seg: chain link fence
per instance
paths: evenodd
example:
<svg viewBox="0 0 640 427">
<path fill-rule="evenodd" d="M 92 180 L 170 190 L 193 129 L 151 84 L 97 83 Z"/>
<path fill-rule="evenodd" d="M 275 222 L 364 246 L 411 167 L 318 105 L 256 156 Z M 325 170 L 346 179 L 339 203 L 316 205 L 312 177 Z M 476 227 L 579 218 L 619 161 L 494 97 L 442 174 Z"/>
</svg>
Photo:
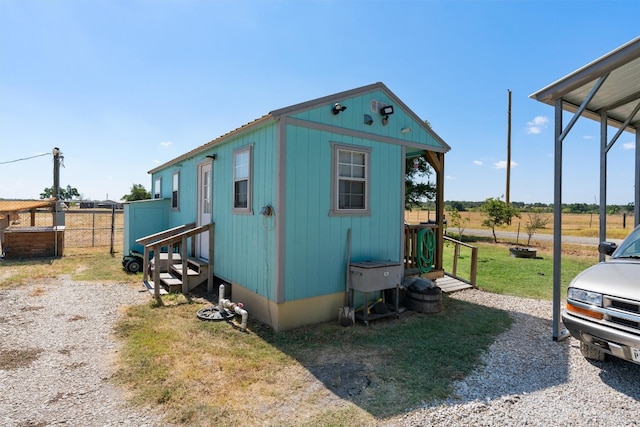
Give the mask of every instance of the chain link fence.
<svg viewBox="0 0 640 427">
<path fill-rule="evenodd" d="M 65 248 L 104 247 L 110 248 L 112 252 L 122 250 L 123 244 L 124 218 L 122 209 L 67 209 L 65 213 Z M 35 222 L 34 226 L 39 227 L 53 226 L 53 213 L 49 210 L 37 210 L 35 216 Z M 12 227 L 31 226 L 31 212 L 20 212 L 18 221 L 12 222 Z"/>
</svg>

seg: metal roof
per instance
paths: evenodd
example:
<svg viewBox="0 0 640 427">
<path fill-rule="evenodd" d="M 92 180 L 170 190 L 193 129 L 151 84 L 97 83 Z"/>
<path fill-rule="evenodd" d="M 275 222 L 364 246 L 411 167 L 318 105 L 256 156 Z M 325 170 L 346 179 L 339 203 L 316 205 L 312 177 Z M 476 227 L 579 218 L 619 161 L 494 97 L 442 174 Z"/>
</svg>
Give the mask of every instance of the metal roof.
<svg viewBox="0 0 640 427">
<path fill-rule="evenodd" d="M 12 213 L 25 211 L 29 211 L 33 209 L 44 207 L 50 207 L 55 206 L 56 201 L 54 197 L 49 199 L 37 200 L 0 200 L 0 213 Z"/>
<path fill-rule="evenodd" d="M 354 96 L 376 90 L 382 90 L 399 106 L 405 110 L 419 125 L 424 127 L 427 133 L 431 135 L 441 146 L 441 150 L 436 150 L 435 147 L 430 147 L 431 150 L 446 152 L 450 151 L 450 147 L 434 130 L 429 127 L 407 106 L 381 82 L 377 82 L 372 84 L 349 90 L 308 101 L 272 111 L 215 139 L 210 141 L 183 154 L 148 171 L 150 175 L 167 167 L 180 162 L 201 153 L 226 140 L 250 129 L 253 129 L 266 123 L 278 120 L 285 116 L 337 99 Z"/>
<path fill-rule="evenodd" d="M 640 36 L 542 89 L 529 96 L 531 98 L 553 106 L 556 100 L 561 99 L 563 104 L 562 108 L 567 111 L 576 112 L 598 82 L 600 78 L 604 77 L 604 81 L 584 110 L 581 115 L 600 122 L 602 112 L 607 114 L 609 125 L 619 128 L 627 122 L 625 130 L 635 133 L 640 124 L 640 115 L 638 111 L 640 104 Z"/>
<path fill-rule="evenodd" d="M 640 36 L 631 41 L 533 94 L 530 97 L 541 102 L 554 106 L 556 119 L 555 128 L 554 200 L 553 295 L 553 340 L 562 340 L 570 336 L 567 330 L 560 331 L 561 321 L 560 315 L 561 295 L 562 195 L 562 141 L 578 118 L 577 114 L 601 122 L 606 116 L 607 124 L 620 129 L 610 143 L 606 131 L 601 133 L 600 145 L 607 148 L 600 150 L 600 176 L 600 241 L 606 240 L 606 163 L 608 150 L 623 130 L 635 133 L 636 144 L 635 165 L 635 191 L 634 224 L 638 224 L 640 220 L 640 189 L 637 183 L 640 179 L 640 135 L 637 131 L 640 120 Z M 566 128 L 562 127 L 562 110 L 576 113 Z M 600 261 L 604 261 L 604 254 L 600 254 Z"/>
</svg>

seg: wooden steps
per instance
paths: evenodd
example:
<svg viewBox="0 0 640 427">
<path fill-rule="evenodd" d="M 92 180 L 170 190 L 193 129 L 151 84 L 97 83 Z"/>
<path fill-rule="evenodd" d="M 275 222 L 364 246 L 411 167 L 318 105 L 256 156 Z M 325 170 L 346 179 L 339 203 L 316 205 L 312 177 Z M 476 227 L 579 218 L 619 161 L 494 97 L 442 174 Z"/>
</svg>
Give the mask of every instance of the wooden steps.
<svg viewBox="0 0 640 427">
<path fill-rule="evenodd" d="M 149 292 L 153 295 L 155 294 L 155 290 L 153 281 L 143 281 L 143 284 L 148 291 Z M 159 293 L 162 295 L 166 295 L 169 293 L 161 286 L 160 285 Z"/>
<path fill-rule="evenodd" d="M 201 284 L 207 281 L 208 262 L 199 258 L 189 257 L 187 261 L 186 288 L 183 283 L 185 275 L 183 273 L 183 265 L 179 254 L 173 254 L 172 265 L 166 267 L 166 271 L 162 271 L 163 265 L 159 273 L 160 289 L 160 294 L 175 293 L 189 291 Z M 154 290 L 153 281 L 145 282 L 145 286 L 152 294 Z M 165 256 L 165 261 L 168 259 Z"/>
</svg>

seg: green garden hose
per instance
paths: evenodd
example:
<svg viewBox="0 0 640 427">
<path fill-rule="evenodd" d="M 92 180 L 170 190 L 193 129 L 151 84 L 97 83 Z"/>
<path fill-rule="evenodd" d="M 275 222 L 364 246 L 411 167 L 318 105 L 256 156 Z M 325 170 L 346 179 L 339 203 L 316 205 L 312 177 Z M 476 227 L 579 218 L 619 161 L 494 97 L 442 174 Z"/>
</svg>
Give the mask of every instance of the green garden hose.
<svg viewBox="0 0 640 427">
<path fill-rule="evenodd" d="M 435 234 L 431 228 L 423 228 L 418 231 L 417 238 L 417 261 L 420 274 L 428 272 L 432 269 L 434 255 L 436 244 Z"/>
</svg>

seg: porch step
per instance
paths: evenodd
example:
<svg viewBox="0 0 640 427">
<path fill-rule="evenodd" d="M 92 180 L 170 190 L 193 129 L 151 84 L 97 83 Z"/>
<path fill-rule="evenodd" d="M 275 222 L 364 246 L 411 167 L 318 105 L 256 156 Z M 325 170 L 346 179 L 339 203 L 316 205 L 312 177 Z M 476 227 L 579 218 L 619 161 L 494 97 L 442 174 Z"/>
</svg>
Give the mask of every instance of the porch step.
<svg viewBox="0 0 640 427">
<path fill-rule="evenodd" d="M 174 293 L 181 292 L 182 288 L 182 281 L 169 273 L 160 273 L 160 281 L 169 291 L 169 293 Z"/>
<path fill-rule="evenodd" d="M 203 283 L 207 280 L 208 262 L 199 258 L 189 257 L 187 260 L 187 271 L 186 278 L 183 272 L 183 264 L 174 264 L 171 270 L 174 276 L 178 277 L 187 283 L 186 289 L 190 291 L 191 290 Z"/>
<path fill-rule="evenodd" d="M 153 281 L 143 281 L 143 284 L 147 290 L 147 291 L 153 295 L 155 295 L 155 290 Z M 166 295 L 169 293 L 161 286 L 160 285 L 159 291 L 160 295 Z"/>
<path fill-rule="evenodd" d="M 166 252 L 161 252 L 159 255 L 159 264 L 161 272 L 165 272 L 169 271 L 169 254 Z M 172 255 L 172 264 L 181 263 L 182 261 L 181 254 L 173 252 Z M 150 260 L 150 268 L 153 270 L 155 267 L 155 259 L 153 256 Z"/>
<path fill-rule="evenodd" d="M 439 278 L 435 280 L 437 286 L 441 288 L 442 291 L 446 293 L 450 293 L 466 289 L 470 289 L 474 287 L 470 284 L 448 275 L 444 275 L 446 276 Z"/>
<path fill-rule="evenodd" d="M 176 272 L 181 276 L 183 275 L 182 264 L 175 264 L 172 266 L 172 270 Z M 190 276 L 197 276 L 201 273 L 197 270 L 193 269 L 188 266 L 187 269 L 187 275 Z"/>
</svg>

